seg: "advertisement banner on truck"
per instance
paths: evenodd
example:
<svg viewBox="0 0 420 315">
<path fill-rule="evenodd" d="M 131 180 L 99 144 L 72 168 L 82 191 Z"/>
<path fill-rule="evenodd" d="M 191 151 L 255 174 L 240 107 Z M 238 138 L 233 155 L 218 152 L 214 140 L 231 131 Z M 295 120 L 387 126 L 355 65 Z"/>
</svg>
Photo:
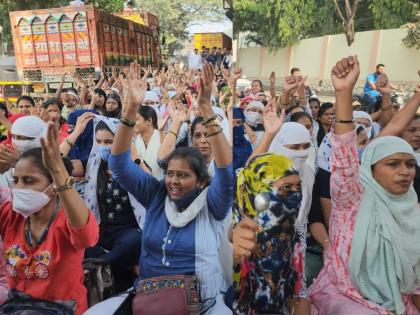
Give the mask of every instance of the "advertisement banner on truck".
<svg viewBox="0 0 420 315">
<path fill-rule="evenodd" d="M 27 24 L 26 20 L 22 19 L 19 25 L 19 31 L 21 47 L 23 66 L 27 67 L 36 65 L 33 46 L 32 31 L 31 26 Z"/>
<path fill-rule="evenodd" d="M 47 26 L 47 35 L 49 50 L 50 64 L 56 66 L 60 66 L 63 64 L 62 57 L 61 45 L 59 29 L 58 21 L 52 18 L 51 17 L 48 21 Z"/>
<path fill-rule="evenodd" d="M 35 49 L 36 61 L 36 63 L 40 66 L 48 65 L 49 63 L 48 49 L 46 40 L 45 29 L 43 22 L 39 19 L 35 21 L 34 20 L 32 27 L 33 40 Z"/>
<path fill-rule="evenodd" d="M 91 63 L 91 55 L 88 30 L 87 24 L 86 17 L 80 14 L 76 18 L 74 23 L 76 39 L 77 54 L 78 60 L 80 65 L 87 65 Z"/>
<path fill-rule="evenodd" d="M 77 65 L 76 51 L 75 38 L 74 39 L 73 25 L 72 21 L 65 16 L 64 16 L 60 24 L 60 29 L 62 44 L 62 48 L 64 59 L 64 65 Z"/>
</svg>

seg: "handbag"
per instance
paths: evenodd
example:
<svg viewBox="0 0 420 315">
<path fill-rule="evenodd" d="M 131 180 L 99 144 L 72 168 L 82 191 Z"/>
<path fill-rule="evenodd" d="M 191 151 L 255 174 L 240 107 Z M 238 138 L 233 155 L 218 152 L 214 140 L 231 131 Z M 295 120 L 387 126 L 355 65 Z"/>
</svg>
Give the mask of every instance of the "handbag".
<svg viewBox="0 0 420 315">
<path fill-rule="evenodd" d="M 152 314 L 167 315 L 196 315 L 200 314 L 199 282 L 197 276 L 193 275 L 173 275 L 169 276 L 162 276 L 149 278 L 139 281 L 132 304 L 133 315 L 148 315 Z"/>
</svg>

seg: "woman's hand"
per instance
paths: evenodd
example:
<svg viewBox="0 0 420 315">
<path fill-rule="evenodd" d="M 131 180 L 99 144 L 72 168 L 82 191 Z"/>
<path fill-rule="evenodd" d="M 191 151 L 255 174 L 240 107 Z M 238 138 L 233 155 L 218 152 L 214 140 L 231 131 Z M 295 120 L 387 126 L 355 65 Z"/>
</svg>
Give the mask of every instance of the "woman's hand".
<svg viewBox="0 0 420 315">
<path fill-rule="evenodd" d="M 198 109 L 205 119 L 209 118 L 213 115 L 213 111 L 211 101 L 211 96 L 213 87 L 214 69 L 213 65 L 205 62 L 202 68 L 202 74 L 200 80 L 200 91 L 198 99 Z"/>
<path fill-rule="evenodd" d="M 91 121 L 95 116 L 95 114 L 91 112 L 86 112 L 77 118 L 77 120 L 76 125 L 73 132 L 74 133 L 78 134 L 76 135 L 81 135 L 84 131 L 89 121 Z"/>
<path fill-rule="evenodd" d="M 57 173 L 61 171 L 65 170 L 65 168 L 60 151 L 58 141 L 58 132 L 56 128 L 56 123 L 54 120 L 50 120 L 48 124 L 47 134 L 47 138 L 41 138 L 42 152 L 42 156 L 44 165 L 50 173 L 50 174 Z"/>
<path fill-rule="evenodd" d="M 245 217 L 236 226 L 233 230 L 232 236 L 233 242 L 233 250 L 234 264 L 238 264 L 242 262 L 243 257 L 250 257 L 256 245 L 257 239 L 256 234 L 260 228 L 256 222 L 249 218 Z"/>
<path fill-rule="evenodd" d="M 335 92 L 352 91 L 356 83 L 360 73 L 359 64 L 358 59 L 357 61 L 357 56 L 349 56 L 348 58 L 344 58 L 337 62 L 335 66 L 332 69 L 331 74 Z"/>
<path fill-rule="evenodd" d="M 278 133 L 278 132 L 281 128 L 285 120 L 286 115 L 285 110 L 285 109 L 282 110 L 280 116 L 277 116 L 277 113 L 275 109 L 275 105 L 273 100 L 270 100 L 264 109 L 263 119 L 264 121 L 264 128 L 266 133 L 269 134 L 274 135 Z"/>
<path fill-rule="evenodd" d="M 9 167 L 14 167 L 16 164 L 19 158 L 20 154 L 16 147 L 15 146 L 5 145 L 0 145 L 0 163 Z"/>
<path fill-rule="evenodd" d="M 127 110 L 131 109 L 135 114 L 142 103 L 146 92 L 146 86 L 144 80 L 140 78 L 140 66 L 136 63 L 131 63 L 129 69 L 127 77 Z M 144 77 L 148 78 L 146 75 Z"/>
<path fill-rule="evenodd" d="M 351 121 L 353 117 L 352 94 L 355 83 L 356 84 L 360 71 L 357 56 L 350 56 L 350 57 L 342 59 L 336 63 L 331 72 L 333 84 L 335 89 L 336 101 L 336 112 L 335 110 L 336 121 L 334 130 L 336 134 L 344 134 L 354 129 L 354 124 L 345 121 Z"/>
<path fill-rule="evenodd" d="M 383 95 L 390 95 L 392 91 L 391 83 L 390 82 L 387 75 L 384 73 L 382 73 L 378 79 L 375 85 L 376 85 L 378 91 Z"/>
<path fill-rule="evenodd" d="M 290 93 L 298 87 L 298 82 L 295 76 L 289 76 L 284 79 L 282 89 L 283 93 Z"/>
</svg>

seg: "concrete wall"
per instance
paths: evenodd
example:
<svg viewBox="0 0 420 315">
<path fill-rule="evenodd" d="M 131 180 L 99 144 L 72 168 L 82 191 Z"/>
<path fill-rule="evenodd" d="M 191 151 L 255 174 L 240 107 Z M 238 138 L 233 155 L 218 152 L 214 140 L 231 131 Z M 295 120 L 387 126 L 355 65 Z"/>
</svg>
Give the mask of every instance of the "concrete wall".
<svg viewBox="0 0 420 315">
<path fill-rule="evenodd" d="M 311 86 L 318 85 L 319 81 L 324 80 L 321 89 L 331 90 L 330 72 L 336 61 L 345 56 L 357 54 L 361 68 L 360 81 L 357 86 L 358 90 L 362 87 L 365 79 L 369 73 L 374 71 L 376 64 L 381 63 L 385 64 L 387 73 L 392 81 L 398 83 L 407 82 L 407 88 L 411 89 L 419 79 L 417 72 L 420 68 L 420 51 L 413 48 L 409 49 L 403 46 L 401 40 L 406 34 L 406 29 L 392 29 L 388 30 L 380 30 L 356 33 L 355 41 L 349 48 L 344 34 L 326 36 L 302 40 L 298 44 L 278 50 L 275 54 L 269 54 L 263 47 L 246 45 L 243 37 L 238 39 L 239 47 L 237 54 L 238 67 L 242 68 L 245 75 L 248 79 L 259 78 L 266 82 L 271 71 L 275 71 L 278 77 L 283 77 L 287 75 L 292 67 L 300 67 L 303 75 L 307 75 Z"/>
</svg>

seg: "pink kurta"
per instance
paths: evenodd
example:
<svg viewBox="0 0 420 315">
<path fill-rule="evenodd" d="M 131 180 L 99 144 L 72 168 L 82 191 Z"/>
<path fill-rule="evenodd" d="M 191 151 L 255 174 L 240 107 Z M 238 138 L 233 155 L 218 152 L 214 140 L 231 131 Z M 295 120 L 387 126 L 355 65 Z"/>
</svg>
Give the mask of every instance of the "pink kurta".
<svg viewBox="0 0 420 315">
<path fill-rule="evenodd" d="M 7 280 L 5 272 L 6 272 L 5 267 L 4 257 L 3 244 L 0 236 L 0 305 L 7 299 L 8 289 Z"/>
<path fill-rule="evenodd" d="M 309 297 L 313 303 L 312 314 L 333 315 L 364 315 L 373 314 L 394 315 L 390 311 L 374 303 L 363 298 L 358 290 L 352 283 L 348 266 L 355 224 L 360 205 L 363 189 L 359 177 L 359 168 L 356 141 L 356 130 L 342 135 L 332 134 L 332 151 L 331 168 L 332 172 L 330 183 L 331 191 L 332 209 L 329 227 L 330 246 L 324 258 L 324 266 L 309 291 Z M 406 306 L 406 314 L 420 314 L 407 296 L 402 295 Z M 420 290 L 412 293 L 420 294 Z"/>
</svg>

